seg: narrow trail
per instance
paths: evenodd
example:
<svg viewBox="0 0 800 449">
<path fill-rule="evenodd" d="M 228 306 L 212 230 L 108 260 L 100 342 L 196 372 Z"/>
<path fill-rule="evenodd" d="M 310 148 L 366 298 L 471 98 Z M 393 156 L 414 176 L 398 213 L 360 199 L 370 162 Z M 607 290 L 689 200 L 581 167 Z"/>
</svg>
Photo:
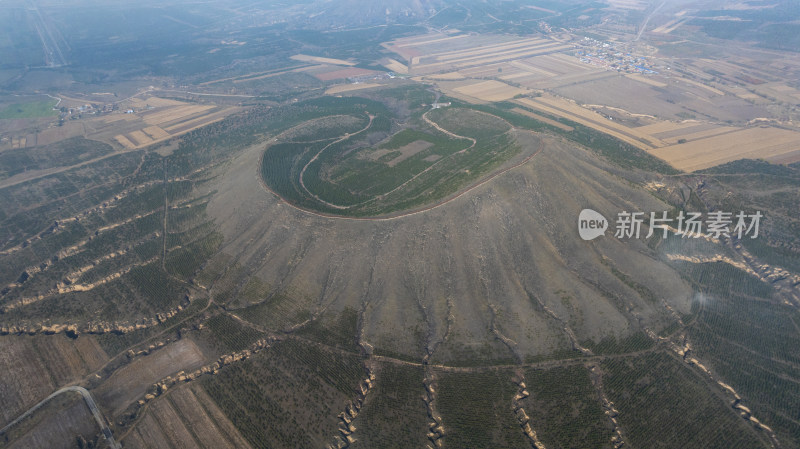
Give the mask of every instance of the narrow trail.
<svg viewBox="0 0 800 449">
<path fill-rule="evenodd" d="M 338 209 L 347 209 L 353 206 L 342 206 L 333 204 L 321 199 L 307 188 L 304 182 L 304 174 L 308 167 L 319 158 L 320 155 L 331 146 L 344 141 L 367 130 L 371 127 L 374 117 L 374 116 L 368 113 L 369 120 L 368 124 L 362 129 L 353 133 L 347 133 L 338 139 L 330 143 L 324 147 L 305 164 L 299 175 L 299 183 L 304 190 L 318 201 L 326 205 L 326 206 Z"/>
<path fill-rule="evenodd" d="M 369 202 L 384 198 L 393 193 L 401 189 L 443 162 L 449 160 L 449 156 L 437 161 L 422 171 L 401 184 L 390 191 L 377 196 L 361 204 L 365 204 Z M 436 129 L 452 137 L 462 139 L 470 140 L 472 145 L 453 154 L 461 154 L 474 147 L 477 142 L 474 138 L 470 138 L 465 136 L 460 136 L 443 129 L 437 124 L 429 119 L 426 115 L 431 111 L 428 111 L 422 116 L 425 121 Z"/>
<path fill-rule="evenodd" d="M 641 37 L 647 26 L 651 18 L 666 4 L 666 0 L 658 6 L 646 17 L 639 30 L 639 31 L 633 41 L 638 41 Z"/>
</svg>

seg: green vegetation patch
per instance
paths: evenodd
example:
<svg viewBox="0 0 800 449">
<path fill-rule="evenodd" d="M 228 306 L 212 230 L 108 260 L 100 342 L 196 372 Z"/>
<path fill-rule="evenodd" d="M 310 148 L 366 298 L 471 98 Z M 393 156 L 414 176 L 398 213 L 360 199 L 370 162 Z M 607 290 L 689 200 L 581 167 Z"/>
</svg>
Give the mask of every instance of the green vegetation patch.
<svg viewBox="0 0 800 449">
<path fill-rule="evenodd" d="M 249 347 L 259 339 L 264 337 L 264 334 L 241 323 L 227 315 L 221 314 L 213 317 L 204 323 L 209 329 L 214 337 L 214 342 L 219 344 L 224 352 L 240 351 Z"/>
<path fill-rule="evenodd" d="M 731 409 L 726 400 L 720 397 L 700 374 L 692 371 L 688 366 L 664 353 L 652 353 L 638 358 L 612 359 L 602 363 L 604 392 L 619 412 L 618 420 L 627 441 L 634 447 L 663 448 L 685 447 L 720 448 L 744 447 L 751 448 L 766 447 L 765 443 L 758 439 L 750 426 Z"/>
<path fill-rule="evenodd" d="M 290 339 L 258 353 L 247 360 L 227 366 L 214 376 L 204 377 L 201 381 L 204 388 L 253 447 L 325 447 L 338 432 L 338 414 L 343 411 L 354 397 L 359 383 L 366 375 L 358 356 L 328 350 L 316 345 Z"/>
<path fill-rule="evenodd" d="M 581 365 L 574 365 L 542 370 L 530 369 L 525 372 L 525 380 L 530 396 L 523 401 L 523 407 L 531 419 L 532 425 L 544 445 L 548 448 L 611 448 L 610 440 L 612 436 L 609 418 L 604 414 L 599 397 L 591 382 L 587 368 Z"/>
<path fill-rule="evenodd" d="M 735 296 L 719 296 L 711 294 L 699 298 L 697 319 L 690 328 L 689 337 L 698 358 L 725 382 L 731 385 L 745 399 L 745 403 L 759 420 L 772 428 L 786 447 L 800 446 L 800 424 L 793 418 L 800 409 L 800 374 L 796 368 L 800 363 L 800 336 L 796 330 L 800 322 L 800 314 L 791 306 Z"/>
<path fill-rule="evenodd" d="M 445 441 L 448 447 L 469 448 L 531 448 L 514 414 L 512 404 L 513 395 L 517 392 L 517 387 L 511 380 L 511 372 L 502 370 L 497 371 L 466 373 L 437 372 L 438 386 L 437 406 L 441 414 L 446 432 Z"/>
<path fill-rule="evenodd" d="M 321 343 L 351 351 L 357 350 L 357 337 L 358 313 L 354 308 L 347 307 L 337 316 L 326 314 L 320 318 L 313 321 L 298 331 L 299 335 L 306 336 Z"/>
<path fill-rule="evenodd" d="M 638 331 L 626 337 L 618 339 L 613 336 L 607 337 L 596 343 L 591 340 L 587 340 L 581 343 L 597 354 L 621 354 L 633 352 L 643 351 L 651 348 L 654 344 L 653 340 L 642 331 Z"/>
<path fill-rule="evenodd" d="M 723 262 L 716 262 L 696 263 L 680 261 L 676 261 L 672 263 L 691 279 L 696 288 L 726 297 L 730 295 L 744 295 L 765 298 L 771 298 L 774 292 L 771 286 L 763 282 L 757 277 L 727 263 Z"/>
<path fill-rule="evenodd" d="M 0 110 L 0 119 L 38 118 L 43 117 L 57 116 L 60 113 L 52 108 L 56 105 L 56 100 L 49 100 L 47 101 L 39 101 L 24 103 L 17 103 L 11 104 Z"/>
<path fill-rule="evenodd" d="M 83 162 L 111 153 L 113 149 L 110 145 L 80 137 L 76 137 L 49 145 L 30 148 L 24 148 L 9 150 L 0 153 L 0 180 L 30 170 L 40 170 L 50 168 L 74 165 Z"/>
<path fill-rule="evenodd" d="M 569 126 L 574 130 L 567 131 L 539 121 L 533 118 L 512 111 L 510 110 L 520 106 L 513 103 L 503 102 L 490 105 L 476 105 L 474 108 L 503 118 L 515 126 L 535 130 L 542 130 L 561 135 L 568 139 L 586 147 L 601 155 L 614 164 L 624 168 L 633 168 L 665 174 L 676 174 L 680 172 L 664 161 L 651 155 L 644 151 L 616 138 L 581 124 L 557 117 L 549 117 L 545 114 L 538 111 L 536 113 Z"/>
<path fill-rule="evenodd" d="M 502 118 L 465 107 L 440 109 L 427 111 L 419 104 L 411 114 L 414 118 L 398 128 L 392 123 L 397 117 L 387 110 L 380 110 L 370 105 L 364 105 L 359 112 L 366 125 L 361 132 L 354 133 L 351 126 L 342 126 L 337 136 L 334 128 L 325 124 L 336 123 L 335 117 L 316 119 L 308 122 L 308 130 L 293 128 L 289 141 L 278 142 L 267 148 L 262 159 L 262 178 L 274 192 L 297 206 L 331 214 L 347 216 L 383 215 L 422 206 L 442 199 L 484 176 L 518 153 L 521 149 L 510 132 L 511 125 Z M 354 109 L 361 99 L 350 97 L 349 101 Z M 306 142 L 299 142 L 294 135 L 301 135 Z M 375 136 L 387 136 L 376 144 Z M 403 91 L 391 91 L 399 97 Z"/>
<path fill-rule="evenodd" d="M 422 367 L 391 363 L 381 364 L 377 372 L 376 380 L 359 415 L 357 423 L 357 442 L 351 446 L 355 449 L 379 449 L 424 447 L 427 443 L 428 419 L 425 404 L 420 398 L 424 393 L 423 379 L 424 375 Z"/>
</svg>

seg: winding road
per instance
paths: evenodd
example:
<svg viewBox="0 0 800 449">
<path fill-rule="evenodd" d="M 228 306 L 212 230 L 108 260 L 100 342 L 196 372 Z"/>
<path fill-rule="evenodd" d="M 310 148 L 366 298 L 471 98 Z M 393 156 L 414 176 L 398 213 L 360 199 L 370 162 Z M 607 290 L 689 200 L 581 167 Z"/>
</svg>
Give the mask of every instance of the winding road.
<svg viewBox="0 0 800 449">
<path fill-rule="evenodd" d="M 76 392 L 81 394 L 104 436 L 108 442 L 110 447 L 114 449 L 121 449 L 121 446 L 116 442 L 110 429 L 107 424 L 107 421 L 98 407 L 90 392 L 84 388 L 79 386 L 69 386 L 60 389 L 50 395 L 32 407 L 30 409 L 0 430 L 0 434 L 6 433 L 6 431 L 35 412 L 53 398 L 67 392 Z"/>
<path fill-rule="evenodd" d="M 404 187 L 448 158 L 443 158 L 390 191 L 360 203 L 346 206 L 338 205 L 325 201 L 311 191 L 305 186 L 303 177 L 306 170 L 326 149 L 333 145 L 365 131 L 371 126 L 374 116 L 369 115 L 369 122 L 366 127 L 356 132 L 346 134 L 322 148 L 301 170 L 299 176 L 299 183 L 306 192 L 318 201 L 330 207 L 341 210 L 345 210 L 371 202 L 385 197 Z M 331 218 L 344 218 L 358 220 L 382 220 L 393 219 L 416 214 L 442 205 L 459 197 L 468 191 L 482 185 L 497 176 L 525 163 L 541 150 L 540 149 L 520 163 L 496 173 L 480 182 L 453 196 L 424 209 L 410 211 L 404 214 L 386 217 L 344 217 L 315 212 L 293 205 L 297 209 L 320 216 Z M 461 154 L 474 147 L 477 143 L 476 139 L 456 134 L 443 128 L 427 117 L 430 110 L 421 116 L 427 124 L 452 138 L 469 140 L 472 144 L 467 148 L 463 149 L 454 154 Z M 262 179 L 261 185 L 280 198 L 278 194 L 270 189 Z M 513 131 L 513 126 L 509 124 Z"/>
<path fill-rule="evenodd" d="M 367 130 L 371 127 L 374 117 L 374 116 L 368 113 L 369 120 L 368 124 L 362 129 L 353 133 L 348 133 L 336 140 L 330 143 L 324 147 L 305 164 L 299 175 L 299 183 L 306 192 L 320 202 L 330 207 L 341 209 L 346 209 L 353 206 L 342 206 L 333 204 L 321 199 L 321 198 L 309 190 L 304 183 L 304 174 L 308 167 L 314 162 L 315 162 L 322 153 L 331 146 L 346 140 Z"/>
</svg>

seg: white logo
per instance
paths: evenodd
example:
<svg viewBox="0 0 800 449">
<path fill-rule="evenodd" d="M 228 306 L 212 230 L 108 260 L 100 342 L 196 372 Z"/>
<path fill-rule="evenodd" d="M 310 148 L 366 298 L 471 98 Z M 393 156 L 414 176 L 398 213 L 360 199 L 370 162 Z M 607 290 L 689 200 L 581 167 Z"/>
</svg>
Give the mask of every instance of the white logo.
<svg viewBox="0 0 800 449">
<path fill-rule="evenodd" d="M 589 241 L 604 234 L 608 227 L 608 222 L 603 215 L 591 209 L 584 209 L 579 213 L 578 228 L 580 236 L 583 240 Z"/>
</svg>

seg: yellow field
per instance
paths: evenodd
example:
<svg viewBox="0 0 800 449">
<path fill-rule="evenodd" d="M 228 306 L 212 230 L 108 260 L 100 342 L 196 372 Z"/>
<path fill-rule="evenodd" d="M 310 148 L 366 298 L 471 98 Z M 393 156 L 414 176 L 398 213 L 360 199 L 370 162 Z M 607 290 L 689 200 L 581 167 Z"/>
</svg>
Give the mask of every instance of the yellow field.
<svg viewBox="0 0 800 449">
<path fill-rule="evenodd" d="M 96 119 L 106 125 L 102 133 L 113 132 L 116 122 L 125 121 L 123 131 L 118 134 L 107 135 L 99 140 L 109 139 L 117 142 L 127 149 L 136 149 L 151 145 L 218 121 L 238 110 L 240 108 L 221 108 L 210 105 L 199 105 L 154 97 L 143 100 L 132 99 L 131 104 L 151 107 L 141 113 L 127 114 L 114 114 Z"/>
<path fill-rule="evenodd" d="M 114 139 L 128 149 L 132 149 L 136 148 L 136 145 L 123 135 L 118 135 L 114 137 Z"/>
<path fill-rule="evenodd" d="M 725 90 L 735 95 L 740 98 L 747 100 L 763 100 L 762 98 L 740 86 L 725 86 Z"/>
<path fill-rule="evenodd" d="M 572 69 L 583 70 L 592 70 L 590 67 L 583 63 L 577 58 L 560 53 L 554 53 L 554 54 L 542 56 L 541 58 L 548 58 L 552 60 L 558 61 L 566 65 Z"/>
<path fill-rule="evenodd" d="M 356 65 L 356 63 L 338 59 L 321 57 L 311 56 L 309 55 L 299 54 L 291 57 L 291 59 L 306 62 L 313 62 L 325 64 L 352 66 Z"/>
<path fill-rule="evenodd" d="M 678 123 L 669 121 L 661 121 L 656 123 L 635 128 L 637 131 L 651 136 L 660 133 L 693 127 L 699 124 L 701 122 L 691 121 L 682 122 Z"/>
<path fill-rule="evenodd" d="M 665 160 L 677 168 L 686 171 L 694 171 L 710 167 L 742 158 L 750 158 L 777 159 L 787 154 L 796 152 L 800 143 L 800 133 L 793 131 L 775 128 L 748 128 L 734 132 L 676 145 L 668 146 L 650 151 L 650 153 Z"/>
<path fill-rule="evenodd" d="M 346 92 L 370 88 L 377 87 L 381 86 L 381 84 L 369 83 L 358 83 L 356 84 L 347 84 L 337 85 L 327 89 L 325 93 L 328 95 L 331 95 Z"/>
<path fill-rule="evenodd" d="M 295 71 L 293 70 L 287 70 L 283 71 L 247 77 L 240 77 L 232 81 L 235 84 L 263 79 L 282 75 Z"/>
<path fill-rule="evenodd" d="M 668 28 L 676 23 L 680 19 L 674 19 L 658 27 L 655 28 L 650 32 L 655 33 L 665 33 Z"/>
<path fill-rule="evenodd" d="M 516 100 L 521 104 L 539 109 L 552 115 L 560 116 L 609 134 L 637 147 L 646 150 L 663 145 L 663 143 L 649 135 L 608 119 L 597 113 L 566 100 L 548 95 L 544 95 L 535 99 L 524 99 Z"/>
<path fill-rule="evenodd" d="M 131 121 L 139 119 L 135 115 L 127 114 L 116 114 L 112 115 L 101 116 L 98 120 L 104 123 L 113 123 L 119 121 Z"/>
<path fill-rule="evenodd" d="M 21 145 L 22 141 L 22 139 L 27 139 L 25 138 L 11 137 L 10 142 L 10 147 L 11 149 L 15 149 L 24 148 L 24 145 Z"/>
<path fill-rule="evenodd" d="M 747 77 L 769 80 L 763 68 L 737 60 L 728 61 L 697 58 L 679 68 L 695 76 L 692 80 L 673 74 L 669 78 L 639 74 L 623 74 L 593 66 L 565 53 L 574 47 L 563 40 L 534 37 L 509 40 L 509 36 L 489 36 L 432 34 L 401 39 L 384 44 L 386 48 L 400 55 L 403 61 L 410 61 L 409 70 L 414 80 L 434 82 L 447 95 L 472 103 L 504 101 L 533 92 L 550 91 L 582 83 L 613 78 L 613 85 L 622 76 L 639 83 L 637 89 L 644 91 L 680 86 L 685 93 L 711 103 L 715 98 L 731 94 L 760 104 L 766 101 L 760 95 L 775 97 L 791 104 L 800 100 L 800 90 L 788 84 L 775 82 L 758 85 Z M 763 142 L 752 140 L 751 129 L 727 127 L 704 121 L 665 121 L 649 115 L 635 114 L 606 105 L 586 106 L 552 94 L 544 94 L 538 97 L 524 97 L 513 101 L 531 110 L 518 109 L 512 110 L 565 130 L 568 126 L 530 111 L 539 111 L 548 116 L 563 118 L 597 130 L 676 164 L 676 168 L 704 167 L 749 155 L 784 161 L 800 157 L 800 133 L 764 127 Z M 754 83 L 755 94 L 739 87 L 718 84 L 710 81 L 715 78 L 707 73 L 710 69 Z M 643 10 L 649 3 L 644 0 L 609 0 L 613 8 Z M 685 10 L 654 31 L 669 34 L 687 21 Z M 615 109 L 635 122 L 619 121 L 617 114 L 609 111 Z"/>
<path fill-rule="evenodd" d="M 512 98 L 517 95 L 526 93 L 526 91 L 495 80 L 490 80 L 459 87 L 454 89 L 456 92 L 485 101 L 503 101 Z"/>
<path fill-rule="evenodd" d="M 427 79 L 438 80 L 460 80 L 465 79 L 465 76 L 459 72 L 448 72 L 448 73 L 428 75 L 424 77 Z"/>
<path fill-rule="evenodd" d="M 131 138 L 137 142 L 138 142 L 138 146 L 146 145 L 153 142 L 153 139 L 140 130 L 132 132 L 128 134 L 129 139 Z"/>
<path fill-rule="evenodd" d="M 413 38 L 409 38 L 408 40 L 400 40 L 394 45 L 399 47 L 416 46 L 427 45 L 432 43 L 436 43 L 446 41 L 460 39 L 468 36 L 466 35 L 456 35 L 458 36 L 438 37 L 432 39 L 422 40 L 413 40 Z"/>
<path fill-rule="evenodd" d="M 688 133 L 680 136 L 668 139 L 664 139 L 669 143 L 675 143 L 681 139 L 685 139 L 689 142 L 708 138 L 717 136 L 719 135 L 731 133 L 737 130 L 737 128 L 731 127 L 726 127 L 721 126 L 710 129 L 696 132 L 692 133 Z"/>
<path fill-rule="evenodd" d="M 790 103 L 797 103 L 800 96 L 800 91 L 792 87 L 782 83 L 772 83 L 761 85 L 756 87 L 757 92 L 768 96 L 777 98 L 782 101 Z"/>
<path fill-rule="evenodd" d="M 599 119 L 590 120 L 568 112 L 559 108 L 549 106 L 545 104 L 528 99 L 520 99 L 515 101 L 525 106 L 540 110 L 551 115 L 565 118 L 572 121 L 595 129 L 613 136 L 638 148 L 647 150 L 653 147 L 646 144 L 628 135 L 619 132 L 605 126 L 603 121 L 607 120 L 598 115 Z"/>
<path fill-rule="evenodd" d="M 182 106 L 176 106 L 157 111 L 148 112 L 142 115 L 145 122 L 150 125 L 158 125 L 192 115 L 206 111 L 213 108 L 213 106 L 191 105 L 184 105 Z"/>
<path fill-rule="evenodd" d="M 145 100 L 138 100 L 145 104 L 143 105 L 148 105 L 152 107 L 159 107 L 178 106 L 186 104 L 186 103 L 174 100 L 166 99 L 155 97 L 150 97 Z"/>
<path fill-rule="evenodd" d="M 388 58 L 386 63 L 382 65 L 390 70 L 397 73 L 406 74 L 408 73 L 408 67 L 405 65 L 394 59 Z"/>
<path fill-rule="evenodd" d="M 228 81 L 232 81 L 234 83 L 238 83 L 255 80 L 276 76 L 297 71 L 306 68 L 306 66 L 293 66 L 280 71 L 271 70 L 267 71 L 253 72 L 247 74 L 217 79 L 200 83 L 198 83 L 198 86 L 204 86 Z"/>
<path fill-rule="evenodd" d="M 525 58 L 542 54 L 546 52 L 559 51 L 571 48 L 569 45 L 562 45 L 552 44 L 550 46 L 539 48 L 527 49 L 510 53 L 504 53 L 500 55 L 496 55 L 480 59 L 473 58 L 466 58 L 462 60 L 451 61 L 457 67 L 466 67 L 474 65 L 481 65 L 494 62 Z"/>
<path fill-rule="evenodd" d="M 524 5 L 525 8 L 542 11 L 551 14 L 556 14 L 556 11 L 555 11 L 541 7 L 528 5 Z"/>
<path fill-rule="evenodd" d="M 424 54 L 411 57 L 412 65 L 411 70 L 416 73 L 428 73 L 439 70 L 445 70 L 449 67 L 460 68 L 484 66 L 488 64 L 525 58 L 555 51 L 560 51 L 571 47 L 552 40 L 537 38 L 518 39 L 463 49 L 456 49 L 452 51 L 440 51 L 435 53 L 425 52 L 421 47 L 427 44 L 469 36 L 460 35 L 426 41 L 412 41 L 405 43 L 395 43 L 394 47 L 411 47 Z M 392 45 L 386 47 L 392 49 Z"/>
<path fill-rule="evenodd" d="M 652 30 L 653 33 L 659 33 L 668 34 L 670 33 L 685 23 L 688 19 L 681 18 L 684 14 L 676 14 L 677 18 L 670 21 Z"/>
<path fill-rule="evenodd" d="M 556 52 L 573 48 L 571 46 L 562 44 L 558 42 L 550 42 L 545 44 L 526 49 L 522 51 L 510 55 L 506 55 L 503 59 L 515 59 L 528 58 L 526 57 L 541 55 L 545 53 Z M 557 53 L 554 53 L 546 56 L 554 57 L 565 56 Z M 585 68 L 585 66 L 580 66 L 580 68 Z"/>
<path fill-rule="evenodd" d="M 488 78 L 513 81 L 525 88 L 545 89 L 573 83 L 578 83 L 600 77 L 610 76 L 608 72 L 583 63 L 576 58 L 560 53 L 574 47 L 561 41 L 537 37 L 508 40 L 508 36 L 498 36 L 493 40 L 488 40 L 484 37 L 478 38 L 469 35 L 445 36 L 440 34 L 423 37 L 401 39 L 382 45 L 410 62 L 409 73 L 416 76 L 423 75 L 427 80 L 446 81 L 468 78 L 484 80 Z M 506 95 L 473 96 L 485 101 L 489 98 L 508 99 Z M 460 95 L 470 95 L 465 88 L 453 92 Z"/>
<path fill-rule="evenodd" d="M 788 92 L 792 93 L 797 92 L 796 89 L 785 84 L 777 84 L 773 85 L 770 85 L 769 88 L 775 91 L 784 93 Z"/>
<path fill-rule="evenodd" d="M 156 140 L 162 139 L 170 136 L 169 134 L 161 128 L 157 126 L 150 126 L 143 129 L 143 131 Z"/>
<path fill-rule="evenodd" d="M 514 49 L 519 50 L 519 47 L 527 46 L 534 47 L 551 43 L 553 42 L 541 39 L 524 39 L 511 42 L 485 46 L 471 49 L 451 52 L 445 52 L 432 54 L 427 56 L 435 57 L 440 61 L 446 61 L 473 56 L 491 54 L 499 54 L 499 52 L 507 51 Z"/>
</svg>

